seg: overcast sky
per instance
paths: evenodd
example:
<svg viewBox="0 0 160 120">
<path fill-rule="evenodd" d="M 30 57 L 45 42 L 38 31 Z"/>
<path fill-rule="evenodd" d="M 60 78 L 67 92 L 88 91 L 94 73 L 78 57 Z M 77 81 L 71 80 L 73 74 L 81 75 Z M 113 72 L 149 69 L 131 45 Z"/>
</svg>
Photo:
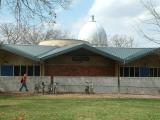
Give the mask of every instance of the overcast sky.
<svg viewBox="0 0 160 120">
<path fill-rule="evenodd" d="M 106 33 L 110 35 L 119 34 L 125 34 L 129 36 L 134 37 L 136 44 L 137 47 L 150 47 L 159 46 L 145 39 L 139 35 L 138 34 L 137 29 L 138 31 L 137 26 L 140 26 L 140 21 L 146 18 L 148 14 L 147 13 L 145 9 L 141 3 L 140 0 L 77 0 L 71 7 L 69 10 L 65 11 L 61 10 L 58 14 L 58 16 L 57 23 L 60 24 L 63 29 L 70 30 L 73 34 L 77 35 L 81 27 L 87 22 L 91 20 L 91 15 L 95 15 L 95 19 L 98 23 L 102 25 L 106 31 Z"/>
</svg>

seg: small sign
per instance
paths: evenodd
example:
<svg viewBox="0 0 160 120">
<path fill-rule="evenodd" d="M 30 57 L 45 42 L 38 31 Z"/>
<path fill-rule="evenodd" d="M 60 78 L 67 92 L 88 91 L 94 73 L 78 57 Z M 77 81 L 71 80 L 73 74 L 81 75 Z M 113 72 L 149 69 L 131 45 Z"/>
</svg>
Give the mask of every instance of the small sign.
<svg viewBox="0 0 160 120">
<path fill-rule="evenodd" d="M 85 61 L 89 61 L 89 57 L 87 56 L 73 56 L 72 59 L 72 61 L 82 61 L 80 62 Z"/>
</svg>

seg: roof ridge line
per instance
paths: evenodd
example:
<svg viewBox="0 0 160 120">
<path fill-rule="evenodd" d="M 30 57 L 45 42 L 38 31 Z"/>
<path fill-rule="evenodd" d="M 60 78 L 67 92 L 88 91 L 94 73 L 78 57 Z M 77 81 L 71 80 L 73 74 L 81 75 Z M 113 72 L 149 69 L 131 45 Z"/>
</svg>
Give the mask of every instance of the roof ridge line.
<svg viewBox="0 0 160 120">
<path fill-rule="evenodd" d="M 60 49 L 66 49 L 68 47 L 74 46 L 72 47 L 76 46 L 81 45 L 86 43 L 79 43 L 77 44 L 68 45 L 60 47 L 59 47 L 55 49 L 52 49 L 48 51 L 37 56 L 39 59 L 39 57 L 44 55 L 52 51 Z"/>
</svg>

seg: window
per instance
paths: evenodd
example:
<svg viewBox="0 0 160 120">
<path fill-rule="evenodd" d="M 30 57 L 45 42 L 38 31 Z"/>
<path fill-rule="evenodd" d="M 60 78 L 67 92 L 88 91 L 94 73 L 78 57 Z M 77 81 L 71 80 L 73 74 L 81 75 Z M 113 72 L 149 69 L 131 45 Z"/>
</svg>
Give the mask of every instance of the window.
<svg viewBox="0 0 160 120">
<path fill-rule="evenodd" d="M 11 65 L 2 65 L 1 68 L 1 76 L 13 76 L 13 66 Z"/>
<path fill-rule="evenodd" d="M 120 77 L 160 77 L 160 68 L 156 68 L 142 67 L 120 67 Z"/>
<path fill-rule="evenodd" d="M 21 75 L 23 75 L 27 72 L 26 67 L 27 66 L 23 65 L 21 67 Z"/>
<path fill-rule="evenodd" d="M 40 76 L 40 66 L 35 66 L 34 73 L 35 76 Z"/>
<path fill-rule="evenodd" d="M 33 66 L 28 66 L 28 72 L 27 70 L 28 76 L 33 76 Z"/>
<path fill-rule="evenodd" d="M 14 66 L 14 76 L 19 76 L 20 74 L 20 66 Z"/>
<path fill-rule="evenodd" d="M 134 77 L 135 70 L 134 67 L 130 67 L 130 77 Z"/>
<path fill-rule="evenodd" d="M 150 69 L 146 67 L 140 67 L 140 77 L 149 77 L 150 75 Z"/>
<path fill-rule="evenodd" d="M 123 67 L 120 67 L 120 75 L 122 78 L 124 74 L 123 73 Z"/>
<path fill-rule="evenodd" d="M 158 77 L 160 77 L 160 68 L 158 68 Z"/>
<path fill-rule="evenodd" d="M 37 66 L 29 65 L 30 66 L 22 65 L 1 65 L 0 68 L 0 75 L 3 76 L 21 76 L 25 74 L 26 72 L 28 76 L 40 76 L 40 66 L 36 65 Z"/>
<path fill-rule="evenodd" d="M 157 72 L 158 74 L 157 68 L 154 68 L 154 77 L 158 77 L 158 75 Z"/>
<path fill-rule="evenodd" d="M 150 68 L 150 77 L 154 77 L 154 69 L 152 68 Z"/>
<path fill-rule="evenodd" d="M 139 77 L 139 67 L 135 67 L 135 77 Z"/>
<path fill-rule="evenodd" d="M 129 67 L 124 67 L 124 77 L 129 77 Z"/>
</svg>

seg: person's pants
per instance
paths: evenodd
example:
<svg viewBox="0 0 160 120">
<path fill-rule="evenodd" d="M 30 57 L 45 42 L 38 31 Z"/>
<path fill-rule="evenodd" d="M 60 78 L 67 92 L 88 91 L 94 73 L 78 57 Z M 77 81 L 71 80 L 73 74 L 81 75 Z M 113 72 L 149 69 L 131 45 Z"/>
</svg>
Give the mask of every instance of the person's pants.
<svg viewBox="0 0 160 120">
<path fill-rule="evenodd" d="M 27 92 L 28 90 L 26 83 L 22 83 L 22 85 L 20 89 L 18 90 L 21 91 L 22 91 L 23 87 L 26 89 Z"/>
</svg>

